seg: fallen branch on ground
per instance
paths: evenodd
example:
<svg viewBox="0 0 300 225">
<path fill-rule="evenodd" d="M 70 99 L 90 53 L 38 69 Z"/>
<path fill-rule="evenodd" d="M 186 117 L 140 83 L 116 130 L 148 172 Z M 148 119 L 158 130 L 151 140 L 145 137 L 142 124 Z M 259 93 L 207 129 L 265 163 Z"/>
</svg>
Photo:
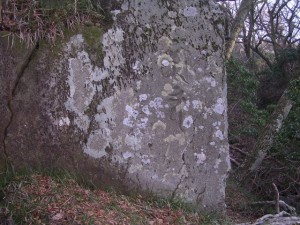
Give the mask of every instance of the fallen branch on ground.
<svg viewBox="0 0 300 225">
<path fill-rule="evenodd" d="M 281 200 L 279 200 L 278 203 L 279 203 L 279 207 L 285 211 L 290 213 L 295 216 L 296 212 L 295 208 L 289 205 L 283 201 Z M 259 202 L 248 203 L 251 205 L 275 205 L 276 203 L 276 201 L 257 201 Z"/>
<path fill-rule="evenodd" d="M 239 225 L 264 225 L 262 224 L 269 225 L 283 225 L 281 224 L 288 225 L 293 225 L 300 224 L 300 217 L 292 216 L 288 213 L 284 211 L 274 215 L 273 214 L 269 214 L 265 215 L 257 220 L 253 223 L 248 223 L 236 224 Z"/>
</svg>

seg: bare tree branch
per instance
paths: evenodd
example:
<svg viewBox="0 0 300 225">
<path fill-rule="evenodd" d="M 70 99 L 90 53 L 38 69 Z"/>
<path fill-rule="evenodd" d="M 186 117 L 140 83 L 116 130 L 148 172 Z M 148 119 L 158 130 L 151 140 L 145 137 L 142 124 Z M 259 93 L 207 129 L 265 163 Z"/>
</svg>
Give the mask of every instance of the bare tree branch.
<svg viewBox="0 0 300 225">
<path fill-rule="evenodd" d="M 226 54 L 225 58 L 228 60 L 231 56 L 233 49 L 235 45 L 236 40 L 243 27 L 244 23 L 245 20 L 248 14 L 252 4 L 254 4 L 254 1 L 256 0 L 242 0 L 242 1 L 235 17 L 232 25 L 231 32 L 230 31 L 231 36 L 229 40 L 226 43 Z"/>
<path fill-rule="evenodd" d="M 266 63 L 271 70 L 273 66 L 271 62 L 258 48 L 259 47 L 254 47 L 251 45 L 250 44 L 250 48 L 262 58 Z"/>
<path fill-rule="evenodd" d="M 279 192 L 275 184 L 273 182 L 272 184 L 274 188 L 275 196 L 275 209 L 276 213 L 280 213 L 279 202 Z"/>
</svg>

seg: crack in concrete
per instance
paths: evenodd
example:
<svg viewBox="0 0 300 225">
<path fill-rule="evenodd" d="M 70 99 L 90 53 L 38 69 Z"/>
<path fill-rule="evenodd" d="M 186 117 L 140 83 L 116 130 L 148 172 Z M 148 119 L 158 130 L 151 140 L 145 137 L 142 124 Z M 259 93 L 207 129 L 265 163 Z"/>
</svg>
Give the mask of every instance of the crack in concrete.
<svg viewBox="0 0 300 225">
<path fill-rule="evenodd" d="M 13 170 L 11 163 L 9 160 L 9 155 L 7 151 L 7 145 L 8 131 L 13 121 L 14 117 L 14 113 L 12 107 L 12 101 L 16 93 L 16 91 L 22 78 L 32 59 L 39 47 L 39 43 L 36 43 L 36 44 L 26 56 L 25 60 L 23 62 L 17 70 L 16 74 L 17 74 L 15 81 L 13 84 L 11 89 L 8 89 L 9 94 L 8 95 L 7 108 L 9 112 L 9 119 L 7 124 L 4 129 L 3 142 L 3 149 L 5 157 L 6 165 L 7 169 L 11 169 Z"/>
</svg>

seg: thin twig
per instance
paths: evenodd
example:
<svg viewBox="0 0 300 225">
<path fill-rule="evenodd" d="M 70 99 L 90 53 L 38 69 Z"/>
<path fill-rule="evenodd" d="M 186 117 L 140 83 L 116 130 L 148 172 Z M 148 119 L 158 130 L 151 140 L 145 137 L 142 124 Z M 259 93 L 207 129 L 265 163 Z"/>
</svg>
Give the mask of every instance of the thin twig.
<svg viewBox="0 0 300 225">
<path fill-rule="evenodd" d="M 237 147 L 233 145 L 230 145 L 230 148 L 239 152 L 247 156 L 249 156 L 249 153 L 248 153 Z"/>
<path fill-rule="evenodd" d="M 272 183 L 273 187 L 274 187 L 275 197 L 275 209 L 276 213 L 280 213 L 279 202 L 279 192 L 275 184 L 276 183 Z"/>
<path fill-rule="evenodd" d="M 236 159 L 230 158 L 231 162 L 237 166 L 238 168 L 240 165 L 240 163 L 235 160 Z"/>
</svg>

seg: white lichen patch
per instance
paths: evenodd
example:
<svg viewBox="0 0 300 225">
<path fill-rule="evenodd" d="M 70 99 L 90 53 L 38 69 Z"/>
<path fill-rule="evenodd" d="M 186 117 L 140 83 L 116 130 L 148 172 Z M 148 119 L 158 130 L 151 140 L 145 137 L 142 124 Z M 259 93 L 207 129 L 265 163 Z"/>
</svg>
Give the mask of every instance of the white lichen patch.
<svg viewBox="0 0 300 225">
<path fill-rule="evenodd" d="M 64 117 L 60 118 L 60 119 L 58 123 L 59 126 L 69 126 L 70 124 L 70 119 L 67 117 Z"/>
<path fill-rule="evenodd" d="M 165 118 L 165 113 L 162 111 L 160 110 L 164 108 L 163 104 L 161 103 L 163 103 L 163 99 L 160 97 L 159 97 L 155 98 L 156 99 L 150 101 L 149 103 L 149 107 L 154 109 L 156 114 L 157 118 Z"/>
<path fill-rule="evenodd" d="M 84 39 L 82 34 L 78 34 L 76 35 L 75 35 L 71 37 L 69 42 L 64 46 L 64 51 L 67 52 L 73 51 L 72 50 L 73 48 L 77 49 L 81 47 L 84 42 Z"/>
<path fill-rule="evenodd" d="M 215 168 L 216 170 L 217 173 L 217 169 L 219 168 L 219 166 L 222 161 L 222 160 L 218 158 L 218 159 L 215 160 L 214 170 Z"/>
<path fill-rule="evenodd" d="M 103 40 L 103 44 L 108 45 L 114 43 L 112 42 L 117 42 L 119 43 L 123 41 L 124 39 L 124 32 L 121 28 L 118 28 L 114 29 L 109 29 L 107 33 L 105 34 L 104 35 Z"/>
<path fill-rule="evenodd" d="M 67 61 L 69 61 L 69 71 L 68 80 L 67 80 L 70 90 L 70 94 L 68 100 L 66 104 L 67 108 L 78 113 L 82 113 L 84 112 L 86 108 L 92 100 L 93 97 L 96 90 L 92 84 L 92 80 L 91 80 L 89 75 L 90 73 L 91 64 L 85 64 L 79 59 L 75 58 L 71 58 Z"/>
<path fill-rule="evenodd" d="M 178 27 L 174 24 L 171 26 L 171 31 L 173 31 L 173 32 L 177 30 Z"/>
<path fill-rule="evenodd" d="M 227 146 L 221 145 L 219 148 L 220 152 L 222 153 L 226 153 L 228 150 L 229 146 Z"/>
<path fill-rule="evenodd" d="M 75 58 L 68 58 L 69 70 L 67 83 L 69 87 L 69 95 L 66 103 L 65 104 L 67 110 L 75 113 L 74 124 L 83 131 L 86 132 L 90 124 L 90 118 L 85 113 L 92 101 L 97 90 L 102 91 L 103 87 L 100 85 L 96 86 L 93 82 L 98 82 L 108 77 L 110 73 L 108 71 L 114 68 L 115 74 L 113 75 L 118 75 L 118 68 L 124 61 L 120 52 L 121 45 L 120 44 L 123 40 L 123 32 L 119 29 L 114 30 L 110 30 L 104 35 L 103 42 L 103 48 L 106 53 L 104 60 L 104 67 L 102 68 L 92 65 L 91 61 L 87 52 L 82 49 L 84 42 L 83 36 L 81 34 L 73 36 L 63 49 L 68 54 L 73 53 L 75 48 L 77 53 Z M 101 119 L 101 114 L 95 116 L 101 123 L 106 119 L 102 118 Z M 115 62 L 111 64 L 110 59 Z M 110 107 L 106 107 L 107 111 Z"/>
<path fill-rule="evenodd" d="M 159 55 L 157 60 L 157 64 L 159 67 L 163 67 L 172 66 L 173 64 L 173 59 L 168 54 L 162 53 L 164 54 Z"/>
<path fill-rule="evenodd" d="M 134 121 L 132 120 L 129 119 L 131 118 L 126 118 L 123 120 L 123 124 L 129 127 L 133 127 L 134 125 Z"/>
<path fill-rule="evenodd" d="M 152 101 L 150 101 L 149 106 L 157 110 L 164 108 L 162 104 L 163 100 L 161 97 L 158 97 L 156 98 Z"/>
<path fill-rule="evenodd" d="M 134 154 L 128 151 L 127 151 L 123 153 L 122 154 L 123 158 L 126 160 L 133 157 L 134 155 Z"/>
<path fill-rule="evenodd" d="M 140 81 L 136 81 L 136 89 L 139 90 L 140 90 L 142 82 L 139 80 Z"/>
<path fill-rule="evenodd" d="M 171 18 L 176 18 L 177 16 L 177 12 L 173 11 L 168 11 L 168 16 Z"/>
<path fill-rule="evenodd" d="M 147 96 L 148 98 L 147 94 L 142 94 L 140 95 L 139 96 L 139 100 L 140 102 L 143 101 L 147 100 Z"/>
<path fill-rule="evenodd" d="M 201 73 L 203 72 L 203 70 L 200 66 L 198 69 L 197 67 L 197 71 Z"/>
<path fill-rule="evenodd" d="M 213 124 L 214 128 L 215 126 L 218 130 L 219 128 L 219 127 L 222 123 L 219 121 L 215 122 Z"/>
<path fill-rule="evenodd" d="M 141 160 L 143 165 L 147 165 L 151 163 L 151 160 L 150 160 L 148 155 L 142 155 Z"/>
<path fill-rule="evenodd" d="M 206 52 L 208 51 L 202 50 L 201 51 L 201 55 L 205 57 L 206 57 L 208 53 Z"/>
<path fill-rule="evenodd" d="M 109 29 L 103 36 L 102 45 L 103 43 L 103 49 L 105 52 L 105 56 L 103 60 L 104 64 L 104 68 L 108 70 L 112 70 L 114 71 L 114 75 L 117 76 L 121 75 L 121 71 L 120 70 L 121 66 L 125 63 L 125 60 L 122 54 L 120 54 L 121 51 L 123 47 L 122 46 L 122 42 L 124 39 L 124 32 L 121 28 L 117 28 L 115 29 Z"/>
<path fill-rule="evenodd" d="M 215 136 L 221 140 L 224 140 L 225 138 L 223 132 L 221 130 L 217 130 L 215 133 Z"/>
<path fill-rule="evenodd" d="M 77 117 L 75 117 L 74 122 L 75 125 L 82 131 L 86 133 L 90 124 L 90 118 L 86 115 L 81 114 L 77 114 Z"/>
<path fill-rule="evenodd" d="M 99 125 L 102 128 L 104 128 L 108 126 L 108 121 L 110 125 L 114 126 L 116 125 L 114 120 L 115 118 L 115 113 L 114 106 L 115 96 L 111 96 L 102 100 L 100 105 L 97 106 L 97 113 L 95 116 L 95 120 Z"/>
<path fill-rule="evenodd" d="M 200 110 L 203 108 L 203 103 L 201 101 L 197 100 L 193 100 L 192 103 L 192 105 L 193 109 Z"/>
<path fill-rule="evenodd" d="M 137 118 L 137 117 L 139 113 L 137 110 L 133 109 L 134 108 L 128 105 L 127 104 L 125 108 L 128 113 L 128 117 L 126 118 L 124 118 L 123 123 L 125 125 L 129 127 L 133 127 Z"/>
<path fill-rule="evenodd" d="M 185 103 L 184 107 L 183 105 L 183 110 L 185 111 L 189 111 L 190 103 L 190 102 L 188 99 Z"/>
<path fill-rule="evenodd" d="M 151 176 L 151 179 L 156 180 L 159 178 L 157 174 L 153 174 L 155 175 Z"/>
<path fill-rule="evenodd" d="M 198 15 L 198 11 L 196 7 L 195 7 L 189 6 L 191 7 L 185 7 L 183 11 L 183 15 L 186 17 L 194 17 Z"/>
<path fill-rule="evenodd" d="M 213 110 L 214 112 L 219 114 L 223 114 L 224 110 L 225 112 L 224 100 L 221 98 L 220 97 L 217 101 L 217 103 L 213 106 Z"/>
<path fill-rule="evenodd" d="M 147 124 L 149 119 L 146 117 L 145 118 L 141 118 L 139 123 L 137 123 L 137 127 L 140 128 L 146 129 Z"/>
<path fill-rule="evenodd" d="M 86 132 L 90 122 L 89 118 L 86 118 L 84 114 L 85 111 L 88 107 L 91 102 L 96 91 L 96 87 L 92 84 L 92 80 L 90 75 L 92 66 L 86 54 L 82 52 L 78 52 L 77 58 L 71 58 L 68 60 L 69 64 L 69 71 L 67 83 L 69 87 L 69 95 L 67 100 L 65 106 L 67 110 L 75 113 L 77 117 L 75 119 L 75 123 L 82 131 Z M 84 60 L 82 57 L 84 54 Z"/>
<path fill-rule="evenodd" d="M 161 63 L 162 65 L 166 67 L 170 65 L 170 61 L 166 60 L 168 59 L 163 59 Z"/>
<path fill-rule="evenodd" d="M 117 17 L 117 15 L 121 13 L 121 10 L 114 10 L 110 11 L 110 12 L 112 16 L 114 21 L 116 21 Z"/>
<path fill-rule="evenodd" d="M 141 129 L 136 129 L 130 134 L 126 134 L 125 140 L 124 140 L 126 145 L 130 147 L 131 149 L 132 150 L 137 151 L 141 149 L 142 145 L 142 141 L 143 135 L 140 130 Z"/>
<path fill-rule="evenodd" d="M 165 113 L 161 111 L 158 111 L 156 112 L 157 118 L 161 118 L 164 119 L 165 117 Z"/>
<path fill-rule="evenodd" d="M 139 70 L 140 64 L 141 62 L 137 60 L 132 67 L 133 70 Z"/>
<path fill-rule="evenodd" d="M 190 116 L 186 117 L 183 121 L 183 125 L 182 123 L 183 127 L 188 128 L 190 128 L 191 127 L 193 123 L 193 119 L 192 116 Z"/>
<path fill-rule="evenodd" d="M 150 110 L 148 105 L 146 105 L 142 107 L 142 112 L 146 114 L 147 115 L 151 115 L 152 114 Z"/>
<path fill-rule="evenodd" d="M 206 159 L 206 155 L 202 152 L 200 153 L 194 153 L 194 155 L 196 159 L 196 162 L 199 166 L 199 164 L 203 164 L 204 163 Z"/>
</svg>

